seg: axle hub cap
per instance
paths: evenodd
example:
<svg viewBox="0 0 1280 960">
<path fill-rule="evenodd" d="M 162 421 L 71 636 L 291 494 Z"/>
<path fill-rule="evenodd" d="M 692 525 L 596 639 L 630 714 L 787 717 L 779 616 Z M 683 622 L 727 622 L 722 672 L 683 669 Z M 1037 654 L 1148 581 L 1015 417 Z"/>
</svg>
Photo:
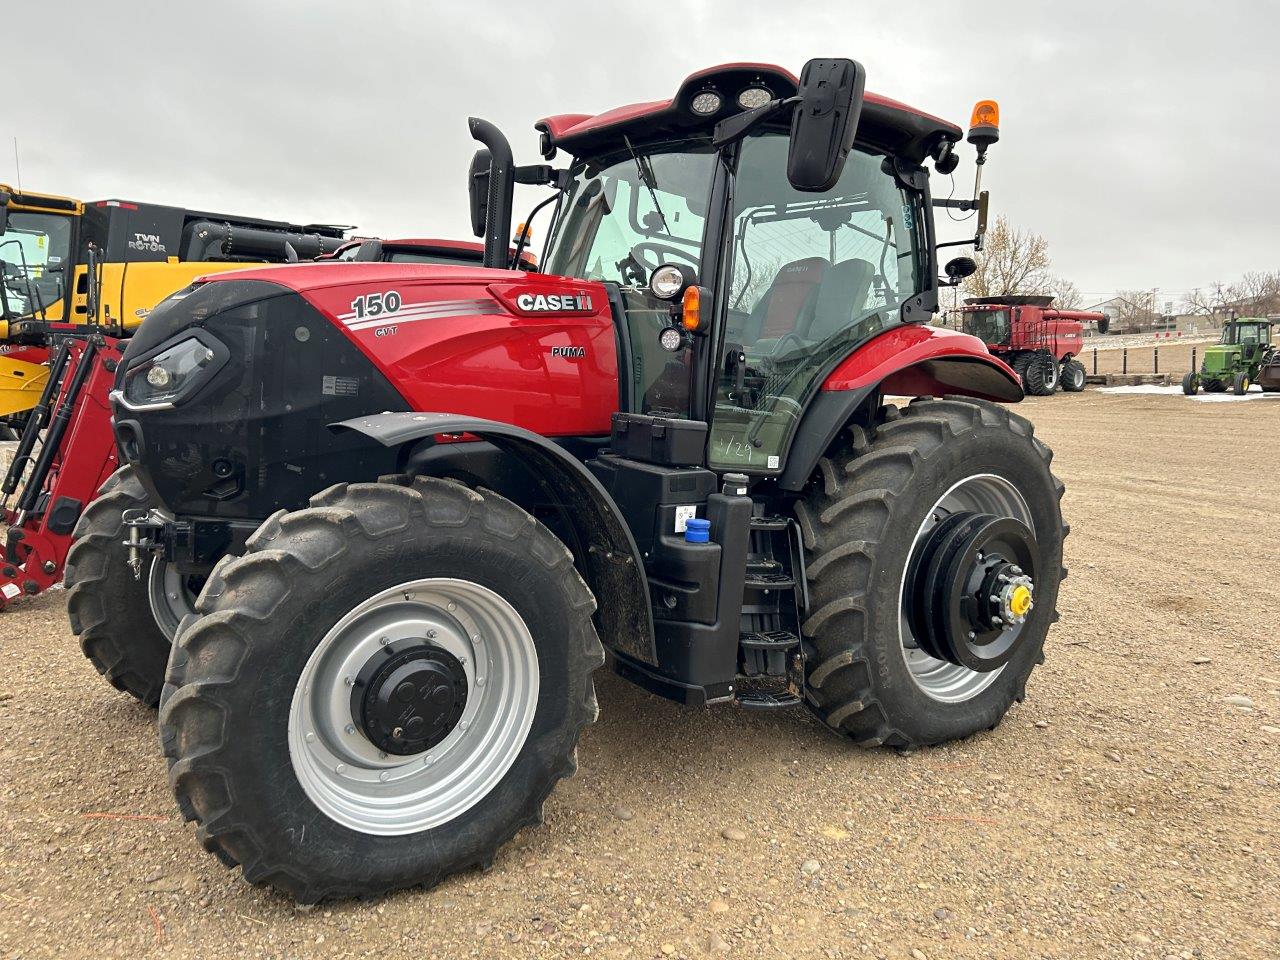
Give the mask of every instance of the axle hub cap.
<svg viewBox="0 0 1280 960">
<path fill-rule="evenodd" d="M 1032 532 L 1017 519 L 973 511 L 957 511 L 942 518 L 918 544 L 908 568 L 905 596 L 908 620 L 919 647 L 931 657 L 983 674 L 998 670 L 1011 660 L 1018 648 L 1023 626 L 1034 604 L 1034 569 L 1036 546 Z"/>
<path fill-rule="evenodd" d="M 464 712 L 467 700 L 467 677 L 461 661 L 441 648 L 427 645 L 427 641 L 410 639 L 385 646 L 386 657 L 372 659 L 361 672 L 352 689 L 352 714 L 371 742 L 388 754 L 407 756 L 423 752 L 441 742 L 453 729 Z"/>
</svg>

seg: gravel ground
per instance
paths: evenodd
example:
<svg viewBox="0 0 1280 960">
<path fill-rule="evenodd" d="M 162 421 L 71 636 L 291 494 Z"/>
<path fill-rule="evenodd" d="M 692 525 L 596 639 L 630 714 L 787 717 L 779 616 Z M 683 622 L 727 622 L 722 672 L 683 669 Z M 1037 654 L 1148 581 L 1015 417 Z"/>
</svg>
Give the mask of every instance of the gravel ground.
<svg viewBox="0 0 1280 960">
<path fill-rule="evenodd" d="M 997 730 L 954 745 L 903 755 L 853 750 L 799 713 L 766 715 L 684 709 L 651 697 L 610 676 L 600 676 L 601 721 L 583 737 L 580 774 L 553 793 L 545 827 L 520 834 L 488 873 L 460 876 L 435 890 L 302 910 L 268 891 L 251 888 L 203 852 L 177 816 L 165 780 L 151 712 L 109 689 L 81 656 L 67 629 L 62 592 L 51 593 L 0 615 L 0 725 L 0 957 L 523 957 L 873 957 L 896 958 L 1273 957 L 1280 955 L 1280 662 L 1275 619 L 1280 538 L 1267 536 L 1280 495 L 1280 438 L 1271 404 L 1198 405 L 1173 396 L 1087 393 L 1029 401 L 1022 406 L 1057 453 L 1072 530 L 1060 622 L 1027 697 Z"/>
</svg>

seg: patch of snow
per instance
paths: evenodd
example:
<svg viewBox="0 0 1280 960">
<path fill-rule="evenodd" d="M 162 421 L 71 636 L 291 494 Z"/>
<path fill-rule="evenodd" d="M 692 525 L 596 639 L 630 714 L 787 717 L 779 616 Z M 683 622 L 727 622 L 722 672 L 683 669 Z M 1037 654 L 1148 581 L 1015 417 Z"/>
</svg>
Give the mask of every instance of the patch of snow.
<svg viewBox="0 0 1280 960">
<path fill-rule="evenodd" d="M 1215 394 L 1200 392 L 1187 398 L 1195 401 L 1215 403 L 1263 400 L 1280 401 L 1280 393 L 1264 393 L 1253 388 L 1243 396 L 1237 396 L 1229 391 Z M 1090 388 L 1102 393 L 1117 394 L 1137 394 L 1182 395 L 1182 389 L 1180 385 L 1165 386 L 1153 384 Z"/>
</svg>

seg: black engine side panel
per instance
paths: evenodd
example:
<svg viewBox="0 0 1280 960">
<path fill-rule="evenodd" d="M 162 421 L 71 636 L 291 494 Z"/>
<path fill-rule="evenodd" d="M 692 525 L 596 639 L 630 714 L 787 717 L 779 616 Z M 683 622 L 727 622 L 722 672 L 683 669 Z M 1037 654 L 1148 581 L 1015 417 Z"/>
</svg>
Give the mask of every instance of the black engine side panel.
<svg viewBox="0 0 1280 960">
<path fill-rule="evenodd" d="M 395 469 L 395 451 L 368 442 L 356 434 L 330 430 L 328 425 L 370 413 L 409 410 L 407 403 L 370 361 L 333 325 L 299 295 L 265 281 L 224 281 L 200 286 L 164 302 L 143 325 L 126 352 L 121 374 L 141 357 L 182 338 L 192 327 L 205 330 L 227 346 L 231 357 L 197 393 L 173 408 L 153 412 L 115 407 L 116 427 L 122 450 L 158 503 L 178 516 L 199 516 L 233 520 L 263 519 L 277 510 L 303 507 L 311 495 L 340 480 L 374 478 Z"/>
</svg>

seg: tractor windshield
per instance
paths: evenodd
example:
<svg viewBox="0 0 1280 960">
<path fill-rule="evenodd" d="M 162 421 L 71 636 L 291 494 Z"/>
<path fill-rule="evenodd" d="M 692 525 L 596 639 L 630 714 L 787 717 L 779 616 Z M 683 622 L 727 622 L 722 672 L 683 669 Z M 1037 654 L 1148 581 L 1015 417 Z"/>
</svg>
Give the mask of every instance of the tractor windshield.
<svg viewBox="0 0 1280 960">
<path fill-rule="evenodd" d="M 670 304 L 653 296 L 646 285 L 653 269 L 665 263 L 689 264 L 697 271 L 701 264 L 702 238 L 717 155 L 708 141 L 683 141 L 634 151 L 629 147 L 574 165 L 573 177 L 548 244 L 545 270 L 552 274 L 617 283 L 626 314 L 630 356 L 631 395 L 642 412 L 679 412 L 688 410 L 690 381 L 683 354 L 672 354 L 659 347 L 659 333 L 670 324 Z"/>
<path fill-rule="evenodd" d="M 7 318 L 41 314 L 61 301 L 66 291 L 68 272 L 71 264 L 70 253 L 72 226 L 71 218 L 63 215 L 22 211 L 11 211 L 5 233 L 0 236 L 0 266 L 3 270 L 3 293 L 0 304 Z"/>
<path fill-rule="evenodd" d="M 876 154 L 853 150 L 838 183 L 826 193 L 802 193 L 791 188 L 786 175 L 788 139 L 782 132 L 764 132 L 748 137 L 743 143 L 735 181 L 732 217 L 733 258 L 726 333 L 711 433 L 710 465 L 720 468 L 778 471 L 795 428 L 821 378 L 856 345 L 900 321 L 900 305 L 919 291 L 925 266 L 920 249 L 921 197 L 900 187 Z"/>
<path fill-rule="evenodd" d="M 1266 339 L 1263 333 L 1264 324 L 1235 322 L 1224 326 L 1220 343 L 1224 344 L 1239 345 L 1247 348 L 1255 346 L 1262 342 Z"/>
</svg>

